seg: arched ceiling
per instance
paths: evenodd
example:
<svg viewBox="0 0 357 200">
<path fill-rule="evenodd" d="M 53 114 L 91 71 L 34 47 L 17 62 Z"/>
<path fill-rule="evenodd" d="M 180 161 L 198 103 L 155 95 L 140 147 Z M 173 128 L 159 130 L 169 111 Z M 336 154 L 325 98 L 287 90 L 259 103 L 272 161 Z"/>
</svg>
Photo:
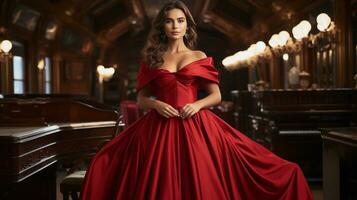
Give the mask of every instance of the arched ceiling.
<svg viewBox="0 0 357 200">
<path fill-rule="evenodd" d="M 190 9 L 199 25 L 203 23 L 210 23 L 214 28 L 228 36 L 234 42 L 249 42 L 254 36 L 253 32 L 264 32 L 267 25 L 273 21 L 277 22 L 291 18 L 300 7 L 313 2 L 305 0 L 294 0 L 290 1 L 276 0 L 197 0 L 182 0 Z M 53 4 L 67 14 L 73 16 L 73 18 L 87 23 L 93 30 L 112 41 L 116 39 L 131 29 L 137 29 L 139 31 L 149 26 L 149 20 L 153 18 L 160 8 L 168 0 L 94 0 L 90 1 L 86 0 L 48 0 Z M 251 34 L 251 38 L 246 36 Z"/>
<path fill-rule="evenodd" d="M 329 0 L 292 0 L 288 1 L 282 0 L 182 0 L 190 9 L 198 25 L 198 29 L 211 31 L 214 30 L 224 34 L 233 45 L 238 46 L 246 46 L 259 40 L 267 40 L 271 33 L 281 28 L 282 24 L 291 23 L 295 23 L 294 19 L 298 18 L 301 10 L 327 1 Z M 160 8 L 168 0 L 64 0 L 34 0 L 34 2 L 43 2 L 54 9 L 61 14 L 65 15 L 93 32 L 99 41 L 101 40 L 110 43 L 115 42 L 128 32 L 135 34 L 139 34 L 147 31 L 150 27 L 150 22 Z"/>
</svg>

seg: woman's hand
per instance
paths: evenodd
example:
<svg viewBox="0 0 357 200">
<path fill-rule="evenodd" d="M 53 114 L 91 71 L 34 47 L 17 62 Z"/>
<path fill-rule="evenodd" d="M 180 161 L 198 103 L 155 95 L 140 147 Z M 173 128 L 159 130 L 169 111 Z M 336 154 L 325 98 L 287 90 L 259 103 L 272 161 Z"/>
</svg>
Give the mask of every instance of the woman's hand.
<svg viewBox="0 0 357 200">
<path fill-rule="evenodd" d="M 189 117 L 191 117 L 198 112 L 201 108 L 198 103 L 188 103 L 190 104 L 186 104 L 180 111 L 180 115 L 182 119 L 183 117 L 183 119 Z"/>
<path fill-rule="evenodd" d="M 167 118 L 172 117 L 179 117 L 180 115 L 179 116 L 179 111 L 174 108 L 170 105 L 166 103 L 161 101 L 157 101 L 157 102 L 154 108 L 159 114 Z"/>
</svg>

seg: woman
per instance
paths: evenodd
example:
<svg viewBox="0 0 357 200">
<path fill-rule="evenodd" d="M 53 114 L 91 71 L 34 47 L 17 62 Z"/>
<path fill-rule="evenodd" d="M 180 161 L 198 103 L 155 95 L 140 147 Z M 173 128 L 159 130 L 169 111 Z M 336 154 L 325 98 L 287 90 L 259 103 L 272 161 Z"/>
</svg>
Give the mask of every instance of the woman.
<svg viewBox="0 0 357 200">
<path fill-rule="evenodd" d="M 195 24 L 187 7 L 180 1 L 166 3 L 156 17 L 146 46 L 138 77 L 138 103 L 140 107 L 151 110 L 126 129 L 99 151 L 93 159 L 87 172 L 81 195 L 82 199 L 106 200 L 113 199 L 149 199 L 176 200 L 180 199 L 191 200 L 240 200 L 276 200 L 280 199 L 293 200 L 297 199 L 306 200 L 313 198 L 302 172 L 298 166 L 278 157 L 260 145 L 254 142 L 235 129 L 211 112 L 207 108 L 220 102 L 221 97 L 218 85 L 218 71 L 214 68 L 212 58 L 207 56 L 202 52 L 193 50 L 196 39 Z M 197 101 L 197 93 L 198 89 L 205 89 L 209 95 Z M 150 98 L 151 94 L 157 98 Z"/>
</svg>

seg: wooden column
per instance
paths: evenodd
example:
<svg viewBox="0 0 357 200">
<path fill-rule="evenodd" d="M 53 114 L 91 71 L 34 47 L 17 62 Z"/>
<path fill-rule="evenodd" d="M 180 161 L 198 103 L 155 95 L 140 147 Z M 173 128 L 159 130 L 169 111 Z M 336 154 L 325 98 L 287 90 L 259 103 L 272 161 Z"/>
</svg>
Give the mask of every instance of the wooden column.
<svg viewBox="0 0 357 200">
<path fill-rule="evenodd" d="M 61 67 L 60 67 L 62 59 L 60 55 L 56 55 L 53 57 L 52 72 L 52 93 L 60 93 L 61 91 L 60 82 L 61 84 Z"/>
<path fill-rule="evenodd" d="M 0 70 L 1 88 L 0 93 L 5 94 L 9 94 L 13 92 L 13 87 L 11 75 L 12 75 L 12 63 L 11 61 L 12 57 L 10 53 L 9 55 L 5 55 L 4 54 L 3 59 L 0 60 L 1 64 L 0 65 Z"/>
<path fill-rule="evenodd" d="M 284 88 L 284 79 L 287 77 L 284 77 L 284 71 L 281 60 L 281 56 L 274 55 L 270 61 L 270 74 L 271 88 L 274 89 L 280 89 Z"/>
<path fill-rule="evenodd" d="M 334 0 L 334 15 L 333 19 L 336 23 L 336 27 L 338 28 L 338 32 L 336 50 L 337 67 L 336 74 L 336 83 L 337 87 L 354 87 L 353 80 L 354 73 L 353 66 L 353 50 L 352 31 L 351 12 L 352 14 L 351 7 L 351 0 Z"/>
</svg>

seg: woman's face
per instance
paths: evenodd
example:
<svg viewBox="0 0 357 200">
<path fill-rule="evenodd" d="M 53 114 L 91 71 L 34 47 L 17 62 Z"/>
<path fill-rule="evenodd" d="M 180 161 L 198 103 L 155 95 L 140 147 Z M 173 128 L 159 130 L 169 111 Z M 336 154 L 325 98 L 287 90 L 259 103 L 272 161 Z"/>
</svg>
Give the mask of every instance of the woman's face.
<svg viewBox="0 0 357 200">
<path fill-rule="evenodd" d="M 180 9 L 172 9 L 168 11 L 167 14 L 166 18 L 164 22 L 164 30 L 166 34 L 167 37 L 172 40 L 176 40 L 181 38 L 185 35 L 187 27 L 187 23 L 186 18 L 184 12 Z"/>
</svg>

